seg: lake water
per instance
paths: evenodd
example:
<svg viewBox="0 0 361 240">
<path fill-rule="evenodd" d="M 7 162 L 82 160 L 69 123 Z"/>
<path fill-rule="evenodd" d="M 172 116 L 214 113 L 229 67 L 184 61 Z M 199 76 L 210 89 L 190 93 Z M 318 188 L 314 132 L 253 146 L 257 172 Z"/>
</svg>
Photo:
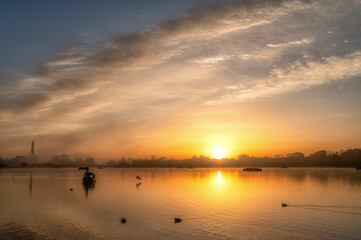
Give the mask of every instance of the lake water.
<svg viewBox="0 0 361 240">
<path fill-rule="evenodd" d="M 86 189 L 82 184 L 82 171 L 75 169 L 0 169 L 0 239 L 338 239 L 361 239 L 361 172 L 354 169 L 338 169 L 294 168 L 282 169 L 264 168 L 262 172 L 245 172 L 238 168 L 222 169 L 118 169 L 108 168 L 100 169 L 95 168 L 91 171 L 96 172 L 97 181 L 94 187 Z M 175 216 L 184 220 L 178 224 L 174 222 Z M 124 225 L 120 221 L 122 217 L 128 219 Z M 290 205 L 282 208 L 280 203 L 286 203 Z M 137 175 L 143 178 L 142 181 L 136 180 Z"/>
</svg>

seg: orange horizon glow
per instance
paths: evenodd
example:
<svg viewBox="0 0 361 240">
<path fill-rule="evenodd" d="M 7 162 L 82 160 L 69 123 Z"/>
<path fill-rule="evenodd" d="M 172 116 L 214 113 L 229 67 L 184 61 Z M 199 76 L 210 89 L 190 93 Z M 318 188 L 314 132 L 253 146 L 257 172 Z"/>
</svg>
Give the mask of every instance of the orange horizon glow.
<svg viewBox="0 0 361 240">
<path fill-rule="evenodd" d="M 35 61 L 30 52 L 25 51 L 27 61 L 34 61 L 26 70 L 20 67 L 12 69 L 12 63 L 7 67 L 0 68 L 1 76 L 6 80 L 0 81 L 0 157 L 30 156 L 30 142 L 35 139 L 35 153 L 42 160 L 48 160 L 52 155 L 67 154 L 72 158 L 91 156 L 101 161 L 125 157 L 140 158 L 152 156 L 182 159 L 201 155 L 216 159 L 235 158 L 242 154 L 256 157 L 282 155 L 298 152 L 308 155 L 320 150 L 335 151 L 361 147 L 361 112 L 360 107 L 361 47 L 357 43 L 359 39 L 353 33 L 355 19 L 360 18 L 355 8 L 361 8 L 361 4 L 350 4 L 344 1 L 338 1 L 338 11 L 322 1 L 318 4 L 295 1 L 279 4 L 242 3 L 227 1 L 209 11 L 203 5 L 191 4 L 177 14 L 155 20 L 149 19 L 149 25 L 129 27 L 134 19 L 129 17 L 125 28 L 119 32 L 119 25 L 115 24 L 112 31 L 84 33 L 84 37 L 94 37 L 94 42 L 86 40 L 83 46 L 77 35 L 69 48 L 61 47 L 62 38 L 49 38 L 49 42 L 58 40 L 47 55 L 45 48 L 40 61 Z M 29 48 L 33 43 L 40 47 L 43 43 L 19 38 Z M 314 14 L 314 26 L 310 28 L 310 14 Z M 5 62 L 11 51 L 3 56 Z"/>
</svg>

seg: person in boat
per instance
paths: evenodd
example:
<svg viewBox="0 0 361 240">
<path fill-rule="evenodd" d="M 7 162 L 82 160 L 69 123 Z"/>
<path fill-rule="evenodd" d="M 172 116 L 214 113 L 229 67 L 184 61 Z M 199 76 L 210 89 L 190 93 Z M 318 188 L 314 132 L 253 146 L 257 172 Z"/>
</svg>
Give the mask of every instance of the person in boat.
<svg viewBox="0 0 361 240">
<path fill-rule="evenodd" d="M 84 169 L 87 171 L 84 174 L 83 178 L 83 182 L 84 184 L 93 183 L 95 182 L 95 174 L 91 172 L 89 172 L 89 167 L 85 167 L 87 168 L 78 168 L 80 169 Z"/>
<path fill-rule="evenodd" d="M 84 175 L 83 179 L 83 183 L 91 183 L 95 182 L 95 174 L 91 172 L 85 172 Z"/>
</svg>

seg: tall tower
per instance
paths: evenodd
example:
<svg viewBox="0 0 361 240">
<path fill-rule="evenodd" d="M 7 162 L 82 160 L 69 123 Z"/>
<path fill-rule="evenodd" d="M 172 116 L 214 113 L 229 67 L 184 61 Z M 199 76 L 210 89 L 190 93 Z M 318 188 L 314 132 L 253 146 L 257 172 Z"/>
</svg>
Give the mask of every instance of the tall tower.
<svg viewBox="0 0 361 240">
<path fill-rule="evenodd" d="M 34 141 L 33 139 L 31 146 L 31 154 L 33 157 L 34 153 Z"/>
</svg>

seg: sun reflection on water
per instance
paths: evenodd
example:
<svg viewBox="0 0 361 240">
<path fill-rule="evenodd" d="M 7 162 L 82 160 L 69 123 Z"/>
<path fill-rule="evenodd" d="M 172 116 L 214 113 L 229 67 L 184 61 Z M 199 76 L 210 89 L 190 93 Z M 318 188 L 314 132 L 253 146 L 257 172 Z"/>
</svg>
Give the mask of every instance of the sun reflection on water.
<svg viewBox="0 0 361 240">
<path fill-rule="evenodd" d="M 36 219 L 38 223 L 30 230 L 43 235 L 43 227 L 48 228 L 47 232 L 52 239 L 59 235 L 59 227 L 65 229 L 62 236 L 72 239 L 89 239 L 90 235 L 100 240 L 106 234 L 112 239 L 124 234 L 125 238 L 144 239 L 161 239 L 166 234 L 177 239 L 214 239 L 216 233 L 228 239 L 238 239 L 241 233 L 246 238 L 252 238 L 260 231 L 259 239 L 290 239 L 289 232 L 298 231 L 297 234 L 303 234 L 304 228 L 297 229 L 298 224 L 306 224 L 314 219 L 314 211 L 319 212 L 318 219 L 323 220 L 318 228 L 340 228 L 338 221 L 329 223 L 328 219 L 336 219 L 342 214 L 347 222 L 344 231 L 351 231 L 350 239 L 359 234 L 358 219 L 359 200 L 355 194 L 355 190 L 360 192 L 361 186 L 351 183 L 352 179 L 361 182 L 361 177 L 352 169 L 267 169 L 261 172 L 245 172 L 241 169 L 234 168 L 180 169 L 116 169 L 97 170 L 98 181 L 96 187 L 89 188 L 89 196 L 87 200 L 81 181 L 81 174 L 75 169 L 62 169 L 51 171 L 47 169 L 30 169 L 20 173 L 12 180 L 15 170 L 9 169 L 1 170 L 0 183 L 0 196 L 7 195 L 7 198 L 0 198 L 0 206 L 7 206 L 0 209 L 0 231 L 13 231 L 12 222 L 32 221 Z M 186 226 L 189 231 L 174 232 L 174 216 L 179 216 L 185 221 L 176 227 Z M 269 231 L 263 227 L 271 223 L 276 227 L 285 226 L 284 235 L 278 237 L 279 231 Z M 305 208 L 281 208 L 281 203 L 285 201 L 291 204 L 305 204 Z M 130 219 L 128 228 L 119 228 L 119 218 L 124 216 Z M 69 228 L 69 219 L 76 224 L 77 228 Z M 143 180 L 140 186 L 135 178 L 138 174 Z M 324 206 L 339 206 L 340 210 L 328 209 Z M 328 198 L 317 198 L 320 191 Z M 33 178 L 29 181 L 29 171 L 33 171 Z M 161 229 L 162 233 L 155 235 L 156 229 Z M 310 232 L 306 232 L 305 238 L 313 233 L 311 228 Z M 326 233 L 321 239 L 331 239 Z M 27 235 L 19 235 L 19 239 L 25 239 Z M 293 225 L 288 227 L 285 222 L 289 222 Z M 74 191 L 69 191 L 69 187 L 74 187 Z M 29 190 L 33 191 L 30 199 Z M 306 207 L 311 203 L 312 209 Z M 130 225 L 135 221 L 137 225 Z M 52 181 L 47 180 L 52 177 Z M 34 201 L 38 202 L 35 206 Z"/>
</svg>

